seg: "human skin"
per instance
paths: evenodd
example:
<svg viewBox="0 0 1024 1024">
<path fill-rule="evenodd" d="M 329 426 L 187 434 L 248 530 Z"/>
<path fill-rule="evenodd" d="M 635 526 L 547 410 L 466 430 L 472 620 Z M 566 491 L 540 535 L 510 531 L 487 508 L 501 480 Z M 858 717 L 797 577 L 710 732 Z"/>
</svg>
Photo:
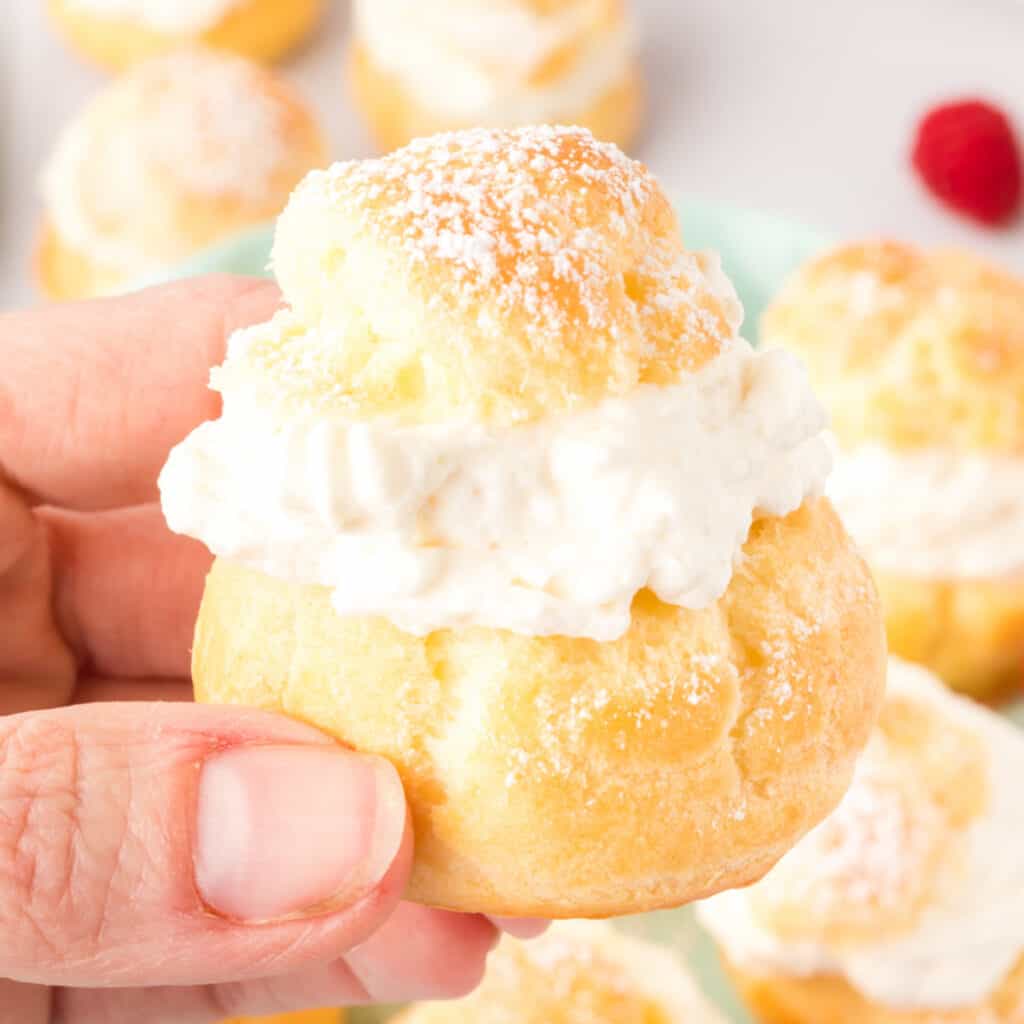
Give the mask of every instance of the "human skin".
<svg viewBox="0 0 1024 1024">
<path fill-rule="evenodd" d="M 541 926 L 446 912 L 401 902 L 414 844 L 398 776 L 388 762 L 351 752 L 305 724 L 251 709 L 194 705 L 188 676 L 191 633 L 211 557 L 201 545 L 168 532 L 158 505 L 156 479 L 170 448 L 220 407 L 206 383 L 232 329 L 266 319 L 280 301 L 274 285 L 245 279 L 214 277 L 149 290 L 135 296 L 0 315 L 0 1024 L 103 1024 L 132 1020 L 202 1024 L 237 1015 L 278 1013 L 309 1006 L 455 997 L 475 987 L 500 927 L 528 938 Z"/>
</svg>

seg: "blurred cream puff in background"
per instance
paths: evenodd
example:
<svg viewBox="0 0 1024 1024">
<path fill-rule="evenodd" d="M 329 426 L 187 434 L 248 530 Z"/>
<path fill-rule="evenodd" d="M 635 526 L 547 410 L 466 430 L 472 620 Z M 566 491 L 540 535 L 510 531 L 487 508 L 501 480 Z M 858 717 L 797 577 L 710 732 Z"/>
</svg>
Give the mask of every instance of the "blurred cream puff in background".
<svg viewBox="0 0 1024 1024">
<path fill-rule="evenodd" d="M 682 964 L 667 950 L 621 934 L 604 923 L 576 921 L 555 924 L 544 937 L 525 944 L 507 936 L 491 956 L 483 983 L 473 995 L 455 1002 L 416 1005 L 396 1019 L 393 1024 L 610 1024 L 724 1024 L 723 1018 L 708 1004 Z"/>
<path fill-rule="evenodd" d="M 36 256 L 37 279 L 44 293 L 55 299 L 83 298 L 116 291 L 180 262 L 205 247 L 275 217 L 302 176 L 326 160 L 325 146 L 314 116 L 292 89 L 271 73 L 244 59 L 196 48 L 177 52 L 143 63 L 96 95 L 62 134 L 42 176 L 44 215 Z"/>
<path fill-rule="evenodd" d="M 324 0 L 48 0 L 48 8 L 55 26 L 75 50 L 88 59 L 110 70 L 121 70 L 147 58 L 195 43 L 233 52 L 266 62 L 278 59 L 305 39 L 317 24 L 324 8 Z"/>
<path fill-rule="evenodd" d="M 850 244 L 819 258 L 796 273 L 762 320 L 763 345 L 789 348 L 807 363 L 815 389 L 831 412 L 838 457 L 827 491 L 872 568 L 884 602 L 890 647 L 896 654 L 931 667 L 953 688 L 980 698 L 992 699 L 1019 684 L 1024 653 L 1024 280 L 961 250 L 928 251 L 891 241 Z"/>
<path fill-rule="evenodd" d="M 398 148 L 418 136 L 467 127 L 511 127 L 532 123 L 565 123 L 586 126 L 598 137 L 627 147 L 638 131 L 643 103 L 637 51 L 637 31 L 624 0 L 495 0 L 482 4 L 477 0 L 354 0 L 354 34 L 349 71 L 355 99 L 383 148 Z"/>
<path fill-rule="evenodd" d="M 697 910 L 716 939 L 729 972 L 758 1020 L 770 1024 L 1020 1024 L 1024 1012 L 1024 734 L 1005 719 L 949 691 L 926 669 L 892 658 L 886 702 L 876 732 L 858 766 L 852 788 L 832 816 L 812 832 L 757 885 L 712 897 Z"/>
</svg>

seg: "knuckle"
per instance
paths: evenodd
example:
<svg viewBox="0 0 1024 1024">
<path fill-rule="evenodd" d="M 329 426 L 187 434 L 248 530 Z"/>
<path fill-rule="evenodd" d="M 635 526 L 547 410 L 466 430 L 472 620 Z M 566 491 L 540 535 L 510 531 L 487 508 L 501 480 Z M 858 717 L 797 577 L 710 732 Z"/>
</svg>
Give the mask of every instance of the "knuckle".
<svg viewBox="0 0 1024 1024">
<path fill-rule="evenodd" d="M 23 716 L 0 724 L 0 933 L 5 936 L 6 953 L 0 953 L 0 969 L 43 970 L 49 965 L 62 965 L 89 956 L 102 932 L 119 858 L 110 854 L 111 834 L 103 838 L 101 851 L 95 849 L 87 827 L 90 811 L 83 776 L 83 752 L 72 725 L 45 717 Z M 13 956 L 14 964 L 3 962 Z"/>
</svg>

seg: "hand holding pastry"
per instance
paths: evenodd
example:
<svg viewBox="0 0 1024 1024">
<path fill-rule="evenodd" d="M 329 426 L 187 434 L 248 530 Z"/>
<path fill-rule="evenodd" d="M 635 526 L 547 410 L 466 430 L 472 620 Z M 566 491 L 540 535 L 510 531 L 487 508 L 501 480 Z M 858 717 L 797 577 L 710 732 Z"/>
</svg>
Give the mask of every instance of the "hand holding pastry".
<svg viewBox="0 0 1024 1024">
<path fill-rule="evenodd" d="M 26 1024 L 159 1020 L 203 1024 L 237 1013 L 270 1013 L 303 1006 L 459 995 L 474 986 L 497 934 L 490 922 L 399 903 L 411 866 L 412 844 L 401 783 L 384 759 L 350 752 L 308 725 L 249 709 L 194 706 L 190 700 L 188 648 L 209 557 L 199 545 L 168 533 L 156 502 L 156 475 L 174 438 L 217 412 L 218 402 L 204 387 L 210 366 L 223 358 L 226 332 L 267 317 L 280 299 L 272 285 L 214 278 L 151 291 L 134 297 L 0 316 L 0 853 L 0 1020 Z"/>
<path fill-rule="evenodd" d="M 819 496 L 829 464 L 823 415 L 798 364 L 784 353 L 756 354 L 737 334 L 742 310 L 715 257 L 685 251 L 671 207 L 648 171 L 582 130 L 540 127 L 506 132 L 473 131 L 421 141 L 389 157 L 313 173 L 295 193 L 278 227 L 273 260 L 287 305 L 266 323 L 236 334 L 214 380 L 225 410 L 176 449 L 161 477 L 163 504 L 172 528 L 203 540 L 219 558 L 206 584 L 192 667 L 199 699 L 284 711 L 397 764 L 409 795 L 417 842 L 409 897 L 448 909 L 544 917 L 608 916 L 681 903 L 759 877 L 840 799 L 878 709 L 884 674 L 883 638 L 874 587 L 831 507 Z"/>
</svg>

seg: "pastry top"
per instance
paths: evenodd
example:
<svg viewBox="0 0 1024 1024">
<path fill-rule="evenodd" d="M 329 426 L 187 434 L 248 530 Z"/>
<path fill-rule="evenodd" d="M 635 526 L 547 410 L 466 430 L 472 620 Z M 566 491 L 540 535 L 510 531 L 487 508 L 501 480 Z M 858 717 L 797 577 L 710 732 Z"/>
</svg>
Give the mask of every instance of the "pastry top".
<svg viewBox="0 0 1024 1024">
<path fill-rule="evenodd" d="M 1018 781 L 1024 776 L 1024 735 L 1000 717 L 946 691 L 927 670 L 891 658 L 887 698 L 877 728 L 858 765 L 852 787 L 835 812 L 805 838 L 763 880 L 745 891 L 720 895 L 701 907 L 702 917 L 734 958 L 794 974 L 841 973 L 864 994 L 892 1005 L 947 1007 L 982 1001 L 1024 952 L 1024 839 L 1019 832 L 1024 806 Z"/>
<path fill-rule="evenodd" d="M 328 407 L 363 417 L 387 412 L 413 422 L 469 419 L 507 426 L 630 392 L 642 384 L 668 385 L 706 364 L 734 341 L 743 312 L 715 257 L 685 251 L 671 206 L 648 170 L 582 129 L 543 126 L 507 131 L 475 130 L 423 139 L 382 159 L 341 164 L 310 175 L 296 191 L 278 224 L 272 263 L 290 308 L 264 330 L 250 335 L 218 377 L 218 387 L 255 390 L 267 404 Z"/>
<path fill-rule="evenodd" d="M 93 15 L 142 25 L 152 30 L 172 35 L 197 35 L 217 25 L 231 12 L 242 5 L 247 0 L 65 0 L 69 9 Z"/>
<path fill-rule="evenodd" d="M 623 935 L 604 923 L 578 921 L 555 924 L 543 938 L 525 944 L 506 937 L 490 958 L 484 981 L 475 994 L 454 1003 L 423 1004 L 412 1008 L 395 1024 L 574 1024 L 721 1024 L 721 1017 L 705 1000 L 683 966 L 664 949 Z"/>
<path fill-rule="evenodd" d="M 1024 278 L 1005 272 L 964 251 L 951 249 L 925 250 L 897 242 L 868 242 L 846 245 L 811 262 L 795 274 L 762 319 L 762 339 L 766 345 L 785 347 L 801 356 L 808 365 L 814 385 L 830 408 L 837 437 L 844 449 L 874 442 L 896 449 L 941 448 L 990 451 L 1018 455 L 1024 450 Z"/>
<path fill-rule="evenodd" d="M 302 176 L 323 160 L 323 147 L 316 125 L 304 105 L 279 78 L 242 58 L 201 49 L 188 49 L 143 62 L 99 93 L 65 131 L 43 174 L 43 190 L 47 214 L 62 239 L 97 261 L 135 275 L 183 257 L 215 238 L 276 214 Z"/>
</svg>

